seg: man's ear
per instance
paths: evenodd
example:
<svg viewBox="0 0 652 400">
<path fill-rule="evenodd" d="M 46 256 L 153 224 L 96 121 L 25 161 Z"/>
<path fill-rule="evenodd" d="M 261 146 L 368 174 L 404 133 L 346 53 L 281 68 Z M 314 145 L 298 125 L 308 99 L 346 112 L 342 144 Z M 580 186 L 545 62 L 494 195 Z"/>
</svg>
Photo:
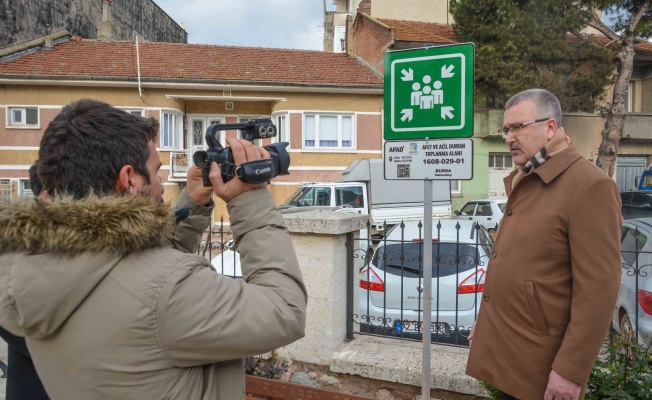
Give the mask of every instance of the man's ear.
<svg viewBox="0 0 652 400">
<path fill-rule="evenodd" d="M 553 119 L 549 119 L 547 122 L 547 127 L 546 136 L 548 141 L 552 140 L 555 135 L 557 131 L 558 127 L 557 121 Z"/>
<path fill-rule="evenodd" d="M 116 182 L 115 189 L 116 193 L 120 193 L 127 192 L 131 194 L 134 194 L 135 185 L 134 178 L 136 174 L 134 168 L 130 165 L 123 165 L 119 171 Z"/>
</svg>

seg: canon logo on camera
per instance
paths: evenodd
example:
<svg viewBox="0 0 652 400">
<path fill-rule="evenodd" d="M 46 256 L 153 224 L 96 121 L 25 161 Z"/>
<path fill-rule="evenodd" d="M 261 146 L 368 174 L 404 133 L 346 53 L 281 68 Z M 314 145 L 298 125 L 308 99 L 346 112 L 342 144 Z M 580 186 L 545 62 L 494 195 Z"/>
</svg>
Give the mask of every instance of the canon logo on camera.
<svg viewBox="0 0 652 400">
<path fill-rule="evenodd" d="M 271 171 L 271 167 L 267 167 L 267 168 L 260 169 L 256 169 L 255 172 L 256 174 L 260 174 L 265 173 Z"/>
</svg>

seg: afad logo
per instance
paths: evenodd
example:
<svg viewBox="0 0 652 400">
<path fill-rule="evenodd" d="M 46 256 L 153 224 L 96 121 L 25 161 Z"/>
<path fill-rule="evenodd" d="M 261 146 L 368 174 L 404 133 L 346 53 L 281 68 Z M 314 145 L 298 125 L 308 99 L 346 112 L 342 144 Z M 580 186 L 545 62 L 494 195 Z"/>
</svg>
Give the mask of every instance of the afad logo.
<svg viewBox="0 0 652 400">
<path fill-rule="evenodd" d="M 392 146 L 394 147 L 390 147 L 388 152 L 390 153 L 399 152 L 403 152 L 405 146 Z"/>
<path fill-rule="evenodd" d="M 416 143 L 410 143 L 409 148 L 409 154 L 418 154 L 418 144 Z"/>
</svg>

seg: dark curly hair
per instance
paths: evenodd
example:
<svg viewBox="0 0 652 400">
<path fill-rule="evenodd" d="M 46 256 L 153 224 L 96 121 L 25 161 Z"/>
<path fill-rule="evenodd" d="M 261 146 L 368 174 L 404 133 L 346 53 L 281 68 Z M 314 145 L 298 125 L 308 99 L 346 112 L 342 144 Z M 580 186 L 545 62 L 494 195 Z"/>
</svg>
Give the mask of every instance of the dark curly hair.
<svg viewBox="0 0 652 400">
<path fill-rule="evenodd" d="M 149 182 L 150 178 L 146 163 L 149 157 L 148 142 L 156 139 L 159 124 L 155 119 L 139 117 L 96 100 L 84 99 L 65 106 L 62 111 L 47 127 L 40 144 L 38 166 L 38 179 L 51 196 L 70 195 L 78 199 L 85 197 L 91 193 L 102 195 L 114 194 L 118 173 L 123 166 L 130 165 Z"/>
</svg>

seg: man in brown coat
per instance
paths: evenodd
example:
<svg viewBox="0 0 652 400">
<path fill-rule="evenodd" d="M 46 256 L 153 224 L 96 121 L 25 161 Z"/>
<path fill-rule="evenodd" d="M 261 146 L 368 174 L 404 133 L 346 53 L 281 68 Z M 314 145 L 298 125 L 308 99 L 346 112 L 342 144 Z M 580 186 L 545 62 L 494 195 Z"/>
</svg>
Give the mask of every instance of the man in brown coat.
<svg viewBox="0 0 652 400">
<path fill-rule="evenodd" d="M 470 336 L 472 342 L 466 374 L 490 383 L 500 390 L 503 399 L 544 400 L 573 400 L 583 398 L 590 372 L 607 332 L 618 292 L 621 272 L 620 247 L 620 196 L 616 184 L 598 168 L 583 158 L 577 148 L 569 142 L 562 127 L 561 104 L 552 93 L 541 89 L 532 89 L 516 94 L 507 102 L 502 132 L 517 167 L 505 180 L 508 202 L 491 255 L 481 309 Z"/>
</svg>

